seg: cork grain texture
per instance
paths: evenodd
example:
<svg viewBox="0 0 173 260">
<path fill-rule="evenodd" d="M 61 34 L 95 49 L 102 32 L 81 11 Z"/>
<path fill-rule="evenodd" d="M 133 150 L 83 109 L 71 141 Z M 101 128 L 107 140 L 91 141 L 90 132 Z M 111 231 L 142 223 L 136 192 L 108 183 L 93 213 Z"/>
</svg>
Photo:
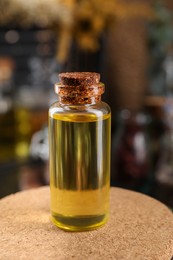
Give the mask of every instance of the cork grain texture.
<svg viewBox="0 0 173 260">
<path fill-rule="evenodd" d="M 90 85 L 99 83 L 100 79 L 100 75 L 99 73 L 91 72 L 64 72 L 66 73 L 61 73 L 59 74 L 60 82 L 65 85 L 72 86 L 80 86 L 78 85 L 85 86 L 90 86 Z"/>
<path fill-rule="evenodd" d="M 1 221 L 0 222 L 0 260 L 18 260 L 23 259 L 32 260 L 59 259 L 57 260 L 80 259 L 93 259 L 138 260 L 170 260 L 173 254 L 173 214 L 166 206 L 155 200 L 147 196 L 134 192 L 118 188 L 111 188 L 111 197 L 110 218 L 106 225 L 99 229 L 87 232 L 66 232 L 59 229 L 52 224 L 50 220 L 49 201 L 49 186 L 21 192 L 5 197 L 0 202 Z"/>
</svg>

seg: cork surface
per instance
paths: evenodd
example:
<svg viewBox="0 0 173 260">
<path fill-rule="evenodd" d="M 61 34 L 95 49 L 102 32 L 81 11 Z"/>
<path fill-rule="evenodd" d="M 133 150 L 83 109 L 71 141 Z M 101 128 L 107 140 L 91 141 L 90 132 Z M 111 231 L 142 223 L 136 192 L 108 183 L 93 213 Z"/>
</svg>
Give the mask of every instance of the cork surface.
<svg viewBox="0 0 173 260">
<path fill-rule="evenodd" d="M 100 79 L 100 75 L 99 73 L 91 72 L 68 72 L 64 73 L 60 73 L 59 76 L 59 77 L 61 84 L 71 86 L 77 86 L 81 85 L 88 86 L 99 83 Z"/>
<path fill-rule="evenodd" d="M 0 259 L 5 260 L 12 260 L 25 259 L 30 260 L 41 259 L 62 260 L 75 259 L 79 260 L 88 259 L 93 259 L 138 260 L 170 260 L 173 254 L 173 214 L 168 208 L 159 202 L 151 198 L 141 194 L 117 188 L 111 188 L 111 211 L 108 223 L 103 227 L 94 231 L 73 233 L 63 231 L 54 226 L 50 221 L 49 202 L 49 186 L 22 192 L 3 198 L 0 202 L 1 221 L 0 222 Z"/>
</svg>

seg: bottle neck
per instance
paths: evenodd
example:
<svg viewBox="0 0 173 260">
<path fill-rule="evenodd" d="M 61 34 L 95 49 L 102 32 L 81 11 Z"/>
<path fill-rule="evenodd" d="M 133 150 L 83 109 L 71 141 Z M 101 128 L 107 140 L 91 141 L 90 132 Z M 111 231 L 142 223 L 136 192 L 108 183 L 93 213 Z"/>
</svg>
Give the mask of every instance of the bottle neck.
<svg viewBox="0 0 173 260">
<path fill-rule="evenodd" d="M 59 102 L 66 105 L 82 105 L 95 104 L 101 101 L 101 96 L 93 97 L 86 98 L 78 97 L 68 97 L 62 96 L 60 97 L 59 95 Z"/>
<path fill-rule="evenodd" d="M 58 95 L 59 99 L 59 102 L 65 105 L 86 105 L 93 104 L 97 103 L 101 101 L 101 96 L 104 92 L 104 84 L 102 83 L 95 84 L 91 86 L 68 86 L 59 83 L 55 84 L 55 91 Z"/>
</svg>

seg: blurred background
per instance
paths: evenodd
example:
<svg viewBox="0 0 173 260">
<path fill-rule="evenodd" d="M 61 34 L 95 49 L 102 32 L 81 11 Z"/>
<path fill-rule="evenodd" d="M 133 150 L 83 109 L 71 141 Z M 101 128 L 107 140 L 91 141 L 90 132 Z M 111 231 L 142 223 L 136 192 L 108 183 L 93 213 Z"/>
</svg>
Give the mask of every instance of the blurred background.
<svg viewBox="0 0 173 260">
<path fill-rule="evenodd" d="M 54 83 L 58 81 L 58 73 L 65 71 L 92 71 L 101 73 L 101 80 L 106 84 L 106 91 L 102 98 L 110 105 L 112 112 L 112 151 L 111 174 L 111 185 L 138 191 L 152 196 L 173 208 L 173 21 L 172 17 L 173 7 L 172 0 L 159 1 L 155 0 L 63 0 L 34 0 L 30 1 L 18 0 L 0 0 L 0 197 L 19 191 L 49 184 L 48 159 L 49 161 L 47 122 L 47 112 L 50 104 L 57 100 L 54 91 Z"/>
</svg>

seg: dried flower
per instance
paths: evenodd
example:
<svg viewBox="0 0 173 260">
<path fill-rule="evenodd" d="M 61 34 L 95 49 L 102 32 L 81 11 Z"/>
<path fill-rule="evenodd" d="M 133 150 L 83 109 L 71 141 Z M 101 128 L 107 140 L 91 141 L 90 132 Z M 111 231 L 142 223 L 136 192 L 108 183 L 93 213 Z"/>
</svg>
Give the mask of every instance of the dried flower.
<svg viewBox="0 0 173 260">
<path fill-rule="evenodd" d="M 99 49 L 99 40 L 102 33 L 114 22 L 118 19 L 128 18 L 132 16 L 141 16 L 147 18 L 151 18 L 153 15 L 152 11 L 147 5 L 143 4 L 121 3 L 120 0 L 68 0 L 28 0 L 30 1 L 22 0 L 0 0 L 0 8 L 1 12 L 0 21 L 1 25 L 14 22 L 22 26 L 29 26 L 34 24 L 39 26 L 46 27 L 58 28 L 58 39 L 57 56 L 58 60 L 62 62 L 66 59 L 71 41 L 76 40 L 80 48 L 86 49 L 92 51 Z"/>
</svg>

